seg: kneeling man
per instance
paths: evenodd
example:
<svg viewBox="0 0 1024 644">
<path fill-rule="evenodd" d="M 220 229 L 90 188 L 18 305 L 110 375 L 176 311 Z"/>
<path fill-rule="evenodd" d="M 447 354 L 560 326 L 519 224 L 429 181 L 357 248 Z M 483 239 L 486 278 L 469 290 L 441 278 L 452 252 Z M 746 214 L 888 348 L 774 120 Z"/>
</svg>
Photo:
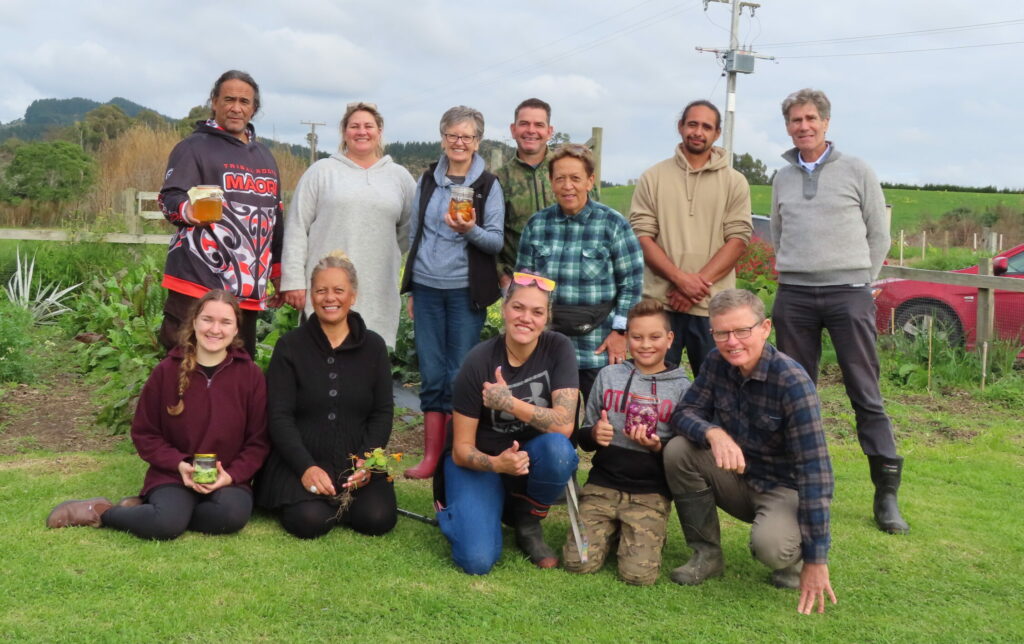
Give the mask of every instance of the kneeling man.
<svg viewBox="0 0 1024 644">
<path fill-rule="evenodd" d="M 686 541 L 694 553 L 688 562 L 671 573 L 673 582 L 694 586 L 713 576 L 722 576 L 724 565 L 716 506 L 752 526 L 750 544 L 752 555 L 771 569 L 774 586 L 801 589 L 798 611 L 808 615 L 818 603 L 818 612 L 824 612 L 826 592 L 833 603 L 837 601 L 829 581 L 827 560 L 830 544 L 829 513 L 834 484 L 815 385 L 799 364 L 767 343 L 772 325 L 759 298 L 749 291 L 730 289 L 716 294 L 709 303 L 710 324 L 715 345 L 695 381 L 670 418 L 675 434 L 664 449 L 665 471 Z"/>
</svg>

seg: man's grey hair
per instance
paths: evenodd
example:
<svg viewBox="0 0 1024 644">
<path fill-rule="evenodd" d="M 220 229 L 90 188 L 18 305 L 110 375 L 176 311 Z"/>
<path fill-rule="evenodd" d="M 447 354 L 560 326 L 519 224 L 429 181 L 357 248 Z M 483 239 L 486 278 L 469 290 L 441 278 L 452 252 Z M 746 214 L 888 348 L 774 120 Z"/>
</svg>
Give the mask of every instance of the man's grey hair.
<svg viewBox="0 0 1024 644">
<path fill-rule="evenodd" d="M 484 133 L 485 124 L 483 115 L 477 110 L 466 106 L 460 105 L 451 108 L 445 112 L 440 121 L 440 131 L 442 138 L 448 129 L 458 124 L 465 122 L 471 122 L 475 125 L 477 139 L 482 140 Z"/>
<path fill-rule="evenodd" d="M 739 308 L 748 308 L 756 315 L 758 324 L 766 318 L 765 308 L 761 299 L 755 294 L 750 291 L 742 289 L 728 289 L 718 293 L 710 299 L 708 308 L 710 317 L 715 317 Z"/>
<path fill-rule="evenodd" d="M 823 91 L 809 88 L 804 88 L 787 96 L 782 103 L 782 112 L 784 120 L 788 121 L 788 115 L 791 108 L 797 105 L 812 104 L 816 107 L 819 114 L 822 120 L 830 119 L 831 108 L 831 104 L 827 96 Z"/>
</svg>

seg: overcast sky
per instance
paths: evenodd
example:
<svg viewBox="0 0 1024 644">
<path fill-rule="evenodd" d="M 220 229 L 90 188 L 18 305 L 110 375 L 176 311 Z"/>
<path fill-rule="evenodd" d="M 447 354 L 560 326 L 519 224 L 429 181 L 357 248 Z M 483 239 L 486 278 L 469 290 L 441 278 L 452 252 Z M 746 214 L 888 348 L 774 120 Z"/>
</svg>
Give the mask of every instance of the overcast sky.
<svg viewBox="0 0 1024 644">
<path fill-rule="evenodd" d="M 537 96 L 553 104 L 553 126 L 583 142 L 594 125 L 604 127 L 604 179 L 623 183 L 670 153 L 678 140 L 674 125 L 681 107 L 690 100 L 707 97 L 724 108 L 726 80 L 714 55 L 696 52 L 695 46 L 727 47 L 730 6 L 713 1 L 705 12 L 702 0 L 521 0 L 514 2 L 417 0 L 246 2 L 0 0 L 0 122 L 20 118 L 32 99 L 82 96 L 103 102 L 118 95 L 177 118 L 204 101 L 214 79 L 227 68 L 245 69 L 261 84 L 264 108 L 254 122 L 261 135 L 301 144 L 308 128 L 299 121 L 326 121 L 319 147 L 334 150 L 338 144 L 337 123 L 346 103 L 358 99 L 377 102 L 384 116 L 387 141 L 436 140 L 438 118 L 448 107 L 461 103 L 477 108 L 486 116 L 488 138 L 507 139 L 514 106 L 523 98 Z M 1024 1 L 963 2 L 912 0 L 763 0 L 753 20 L 745 8 L 740 23 L 740 43 L 777 60 L 758 60 L 755 74 L 738 76 L 736 150 L 753 154 L 775 169 L 789 143 L 778 106 L 787 93 L 807 86 L 826 90 L 834 105 L 829 137 L 841 150 L 868 160 L 883 181 L 949 183 L 1024 188 L 1021 61 L 1024 50 Z M 845 54 L 931 50 L 858 56 Z"/>
</svg>

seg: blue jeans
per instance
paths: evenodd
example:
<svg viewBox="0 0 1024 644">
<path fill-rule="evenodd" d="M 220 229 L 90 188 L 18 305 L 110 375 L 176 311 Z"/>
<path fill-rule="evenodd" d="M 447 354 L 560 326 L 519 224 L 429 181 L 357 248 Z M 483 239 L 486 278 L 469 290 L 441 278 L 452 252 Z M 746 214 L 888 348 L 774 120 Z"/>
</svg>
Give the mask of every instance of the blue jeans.
<svg viewBox="0 0 1024 644">
<path fill-rule="evenodd" d="M 493 472 L 484 472 L 463 468 L 455 464 L 449 452 L 444 459 L 445 494 L 448 506 L 437 512 L 440 529 L 451 544 L 453 562 L 466 573 L 479 575 L 488 574 L 500 557 L 502 549 L 502 536 L 501 521 L 506 497 L 505 478 L 513 479 Z M 547 433 L 526 442 L 522 447 L 530 456 L 529 472 L 526 476 L 526 491 L 528 496 L 539 504 L 548 505 L 555 501 L 568 482 L 578 464 L 577 454 L 569 439 L 558 433 Z"/>
<path fill-rule="evenodd" d="M 681 366 L 682 353 L 684 348 L 695 379 L 703 361 L 715 345 L 710 330 L 709 317 L 671 311 L 666 311 L 674 337 L 673 342 L 666 355 L 666 361 Z"/>
<path fill-rule="evenodd" d="M 414 339 L 421 378 L 420 395 L 421 411 L 451 412 L 452 384 L 464 358 L 470 349 L 478 343 L 486 317 L 486 310 L 477 311 L 472 308 L 468 288 L 456 289 L 438 289 L 414 284 L 412 290 L 414 313 Z"/>
</svg>

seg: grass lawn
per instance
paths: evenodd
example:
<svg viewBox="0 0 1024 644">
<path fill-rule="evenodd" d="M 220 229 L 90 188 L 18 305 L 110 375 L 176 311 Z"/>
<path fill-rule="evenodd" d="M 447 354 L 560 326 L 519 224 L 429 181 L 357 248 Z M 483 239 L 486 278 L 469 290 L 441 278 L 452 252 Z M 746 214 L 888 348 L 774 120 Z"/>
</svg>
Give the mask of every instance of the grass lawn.
<svg viewBox="0 0 1024 644">
<path fill-rule="evenodd" d="M 1020 210 L 1024 210 L 1024 195 L 1018 194 L 969 193 L 895 189 L 885 189 L 886 202 L 893 207 L 892 227 L 893 234 L 897 236 L 900 229 L 904 229 L 908 233 L 920 231 L 920 221 L 925 218 L 936 218 L 949 211 L 959 207 L 965 207 L 977 211 L 983 211 L 990 207 L 1002 204 Z M 629 185 L 601 189 L 603 201 L 620 212 L 628 215 L 630 202 L 634 188 Z M 754 213 L 768 215 L 771 211 L 771 186 L 751 186 L 752 209 Z"/>
<path fill-rule="evenodd" d="M 104 452 L 64 453 L 34 451 L 0 458 L 0 543 L 4 572 L 0 588 L 0 638 L 21 641 L 391 641 L 526 641 L 903 642 L 1020 641 L 1024 630 L 1024 597 L 1022 593 L 1024 514 L 1024 431 L 1016 413 L 972 401 L 967 408 L 943 397 L 901 396 L 890 405 L 907 463 L 901 506 L 913 529 L 907 537 L 878 533 L 870 519 L 871 488 L 841 388 L 833 384 L 822 389 L 838 486 L 833 508 L 832 580 L 840 601 L 823 615 L 801 616 L 795 612 L 797 593 L 771 588 L 767 571 L 750 558 L 746 545 L 749 528 L 729 518 L 722 521 L 727 575 L 695 589 L 671 584 L 667 574 L 688 556 L 673 514 L 662 574 L 654 587 L 634 588 L 617 581 L 613 568 L 583 578 L 558 570 L 536 570 L 518 553 L 507 533 L 505 555 L 490 576 L 470 578 L 449 563 L 447 544 L 437 529 L 402 517 L 392 534 L 370 539 L 341 528 L 311 543 L 289 537 L 271 517 L 259 515 L 238 535 L 227 537 L 184 536 L 174 542 L 145 542 L 120 532 L 87 528 L 46 530 L 43 522 L 51 507 L 64 499 L 103 495 L 113 498 L 137 492 L 145 468 L 126 442 Z M 425 482 L 398 481 L 400 507 L 427 514 L 431 494 Z M 568 524 L 563 506 L 544 523 L 550 543 L 563 544 Z"/>
</svg>

